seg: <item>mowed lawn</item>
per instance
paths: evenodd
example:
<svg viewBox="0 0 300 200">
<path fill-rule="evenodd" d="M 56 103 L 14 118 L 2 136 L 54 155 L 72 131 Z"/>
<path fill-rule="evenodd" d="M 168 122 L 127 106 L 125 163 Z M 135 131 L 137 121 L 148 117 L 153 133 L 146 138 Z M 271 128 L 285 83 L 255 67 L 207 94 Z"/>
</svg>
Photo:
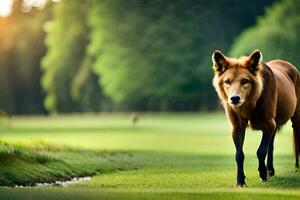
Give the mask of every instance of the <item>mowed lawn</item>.
<svg viewBox="0 0 300 200">
<path fill-rule="evenodd" d="M 260 132 L 247 131 L 245 142 L 245 170 L 248 188 L 234 188 L 236 171 L 234 156 L 234 148 L 231 138 L 230 127 L 223 113 L 198 113 L 196 114 L 142 114 L 137 125 L 132 125 L 129 114 L 109 114 L 42 117 L 14 117 L 9 122 L 3 121 L 0 135 L 2 141 L 14 144 L 30 145 L 39 142 L 81 150 L 116 152 L 130 154 L 130 159 L 123 161 L 135 167 L 96 175 L 89 181 L 66 187 L 22 188 L 0 188 L 0 199 L 148 199 L 300 199 L 300 173 L 294 167 L 292 136 L 292 131 L 288 123 L 277 136 L 275 140 L 274 160 L 276 175 L 267 182 L 261 182 L 258 177 L 256 152 L 261 136 Z"/>
</svg>

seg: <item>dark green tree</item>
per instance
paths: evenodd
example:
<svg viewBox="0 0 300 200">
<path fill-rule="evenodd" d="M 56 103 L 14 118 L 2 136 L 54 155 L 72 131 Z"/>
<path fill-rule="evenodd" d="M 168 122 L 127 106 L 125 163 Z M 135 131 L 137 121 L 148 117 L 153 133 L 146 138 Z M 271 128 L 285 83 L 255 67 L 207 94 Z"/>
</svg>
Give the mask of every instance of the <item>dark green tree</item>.
<svg viewBox="0 0 300 200">
<path fill-rule="evenodd" d="M 163 0 L 130 0 L 126 1 L 120 0 L 95 0 L 90 19 L 92 30 L 91 42 L 89 48 L 89 54 L 97 58 L 94 67 L 97 74 L 101 77 L 100 81 L 105 93 L 118 103 L 125 105 L 129 108 L 164 110 L 195 110 L 203 108 L 216 107 L 217 99 L 211 85 L 212 72 L 211 67 L 211 54 L 216 49 L 221 49 L 226 52 L 236 35 L 244 28 L 254 23 L 256 15 L 262 13 L 265 6 L 274 1 L 220 1 L 216 2 L 203 0 L 177 0 L 173 1 Z"/>
<path fill-rule="evenodd" d="M 299 55 L 300 49 L 300 39 L 299 35 L 300 31 L 300 15 L 299 11 L 300 7 L 300 0 L 287 0 L 278 2 L 268 8 L 266 13 L 264 16 L 260 17 L 256 25 L 245 30 L 236 40 L 232 47 L 231 52 L 232 56 L 237 56 L 246 55 L 252 52 L 253 50 L 258 48 L 261 49 L 265 60 L 278 59 L 285 59 L 299 66 L 300 68 L 300 59 Z"/>
<path fill-rule="evenodd" d="M 51 112 L 69 112 L 92 111 L 98 111 L 103 101 L 100 88 L 97 83 L 97 79 L 91 69 L 93 62 L 93 58 L 87 56 L 86 49 L 89 42 L 89 34 L 90 30 L 87 21 L 87 17 L 90 7 L 90 2 L 83 3 L 79 0 L 66 1 L 61 2 L 54 6 L 53 13 L 53 20 L 48 22 L 45 27 L 47 32 L 46 43 L 48 49 L 47 53 L 42 62 L 44 73 L 42 80 L 42 85 L 46 92 L 45 107 Z"/>
<path fill-rule="evenodd" d="M 46 50 L 44 43 L 44 38 L 45 34 L 43 30 L 43 23 L 50 18 L 51 13 L 49 8 L 45 8 L 42 12 L 36 9 L 32 9 L 31 12 L 27 13 L 22 12 L 22 0 L 14 1 L 13 11 L 11 15 L 5 18 L 0 18 L 0 71 L 0 108 L 11 114 L 45 113 L 43 106 L 43 93 L 40 84 L 41 71 L 40 66 L 40 61 Z"/>
</svg>

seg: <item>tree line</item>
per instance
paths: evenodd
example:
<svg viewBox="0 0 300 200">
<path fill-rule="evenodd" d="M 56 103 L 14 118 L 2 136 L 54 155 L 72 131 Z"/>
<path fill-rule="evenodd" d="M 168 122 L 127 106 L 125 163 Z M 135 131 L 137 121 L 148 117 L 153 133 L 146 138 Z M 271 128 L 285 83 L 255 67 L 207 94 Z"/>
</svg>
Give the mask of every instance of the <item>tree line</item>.
<svg viewBox="0 0 300 200">
<path fill-rule="evenodd" d="M 14 14 L 0 21 L 6 25 L 1 26 L 0 37 L 0 54 L 0 106 L 11 113 L 84 112 L 138 110 L 169 111 L 192 111 L 216 109 L 219 103 L 211 84 L 212 75 L 211 62 L 211 55 L 215 48 L 237 56 L 245 54 L 256 48 L 261 48 L 266 57 L 280 56 L 297 63 L 295 50 L 298 46 L 297 30 L 299 15 L 297 11 L 299 0 L 278 1 L 268 0 L 239 1 L 229 0 L 216 2 L 203 0 L 127 0 L 90 0 L 83 3 L 79 0 L 63 0 L 55 4 L 51 3 L 42 11 L 36 10 L 26 13 L 20 11 L 21 4 L 15 3 Z M 287 48 L 279 45 L 287 45 L 295 56 L 285 57 Z M 286 17 L 285 29 L 279 31 Z M 291 29 L 290 36 L 284 32 L 287 28 Z"/>
</svg>

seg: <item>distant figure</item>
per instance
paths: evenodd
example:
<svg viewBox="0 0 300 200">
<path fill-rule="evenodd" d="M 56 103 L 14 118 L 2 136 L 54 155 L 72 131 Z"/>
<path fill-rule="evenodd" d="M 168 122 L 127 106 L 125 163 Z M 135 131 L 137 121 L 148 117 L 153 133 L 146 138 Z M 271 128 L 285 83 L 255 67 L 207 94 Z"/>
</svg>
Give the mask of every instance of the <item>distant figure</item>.
<svg viewBox="0 0 300 200">
<path fill-rule="evenodd" d="M 11 120 L 10 119 L 10 115 L 5 111 L 1 109 L 0 110 L 0 124 L 6 126 L 6 127 L 10 127 L 10 124 Z"/>
<path fill-rule="evenodd" d="M 3 117 L 9 116 L 8 115 L 4 110 L 0 109 L 0 116 Z"/>
<path fill-rule="evenodd" d="M 132 113 L 131 118 L 133 126 L 135 126 L 137 123 L 139 119 L 139 115 L 141 115 L 137 112 L 133 112 L 135 113 Z"/>
</svg>

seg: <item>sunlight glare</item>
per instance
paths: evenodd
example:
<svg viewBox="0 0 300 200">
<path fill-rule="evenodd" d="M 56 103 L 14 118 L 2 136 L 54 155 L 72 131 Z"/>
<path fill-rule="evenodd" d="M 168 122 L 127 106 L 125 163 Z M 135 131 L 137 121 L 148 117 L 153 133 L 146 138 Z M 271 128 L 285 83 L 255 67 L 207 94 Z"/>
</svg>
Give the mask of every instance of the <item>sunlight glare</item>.
<svg viewBox="0 0 300 200">
<path fill-rule="evenodd" d="M 0 0 L 0 15 L 1 17 L 5 17 L 9 15 L 10 15 L 12 8 L 13 0 Z"/>
<path fill-rule="evenodd" d="M 26 8 L 36 7 L 39 8 L 44 8 L 47 2 L 46 0 L 23 0 L 23 6 Z"/>
</svg>

